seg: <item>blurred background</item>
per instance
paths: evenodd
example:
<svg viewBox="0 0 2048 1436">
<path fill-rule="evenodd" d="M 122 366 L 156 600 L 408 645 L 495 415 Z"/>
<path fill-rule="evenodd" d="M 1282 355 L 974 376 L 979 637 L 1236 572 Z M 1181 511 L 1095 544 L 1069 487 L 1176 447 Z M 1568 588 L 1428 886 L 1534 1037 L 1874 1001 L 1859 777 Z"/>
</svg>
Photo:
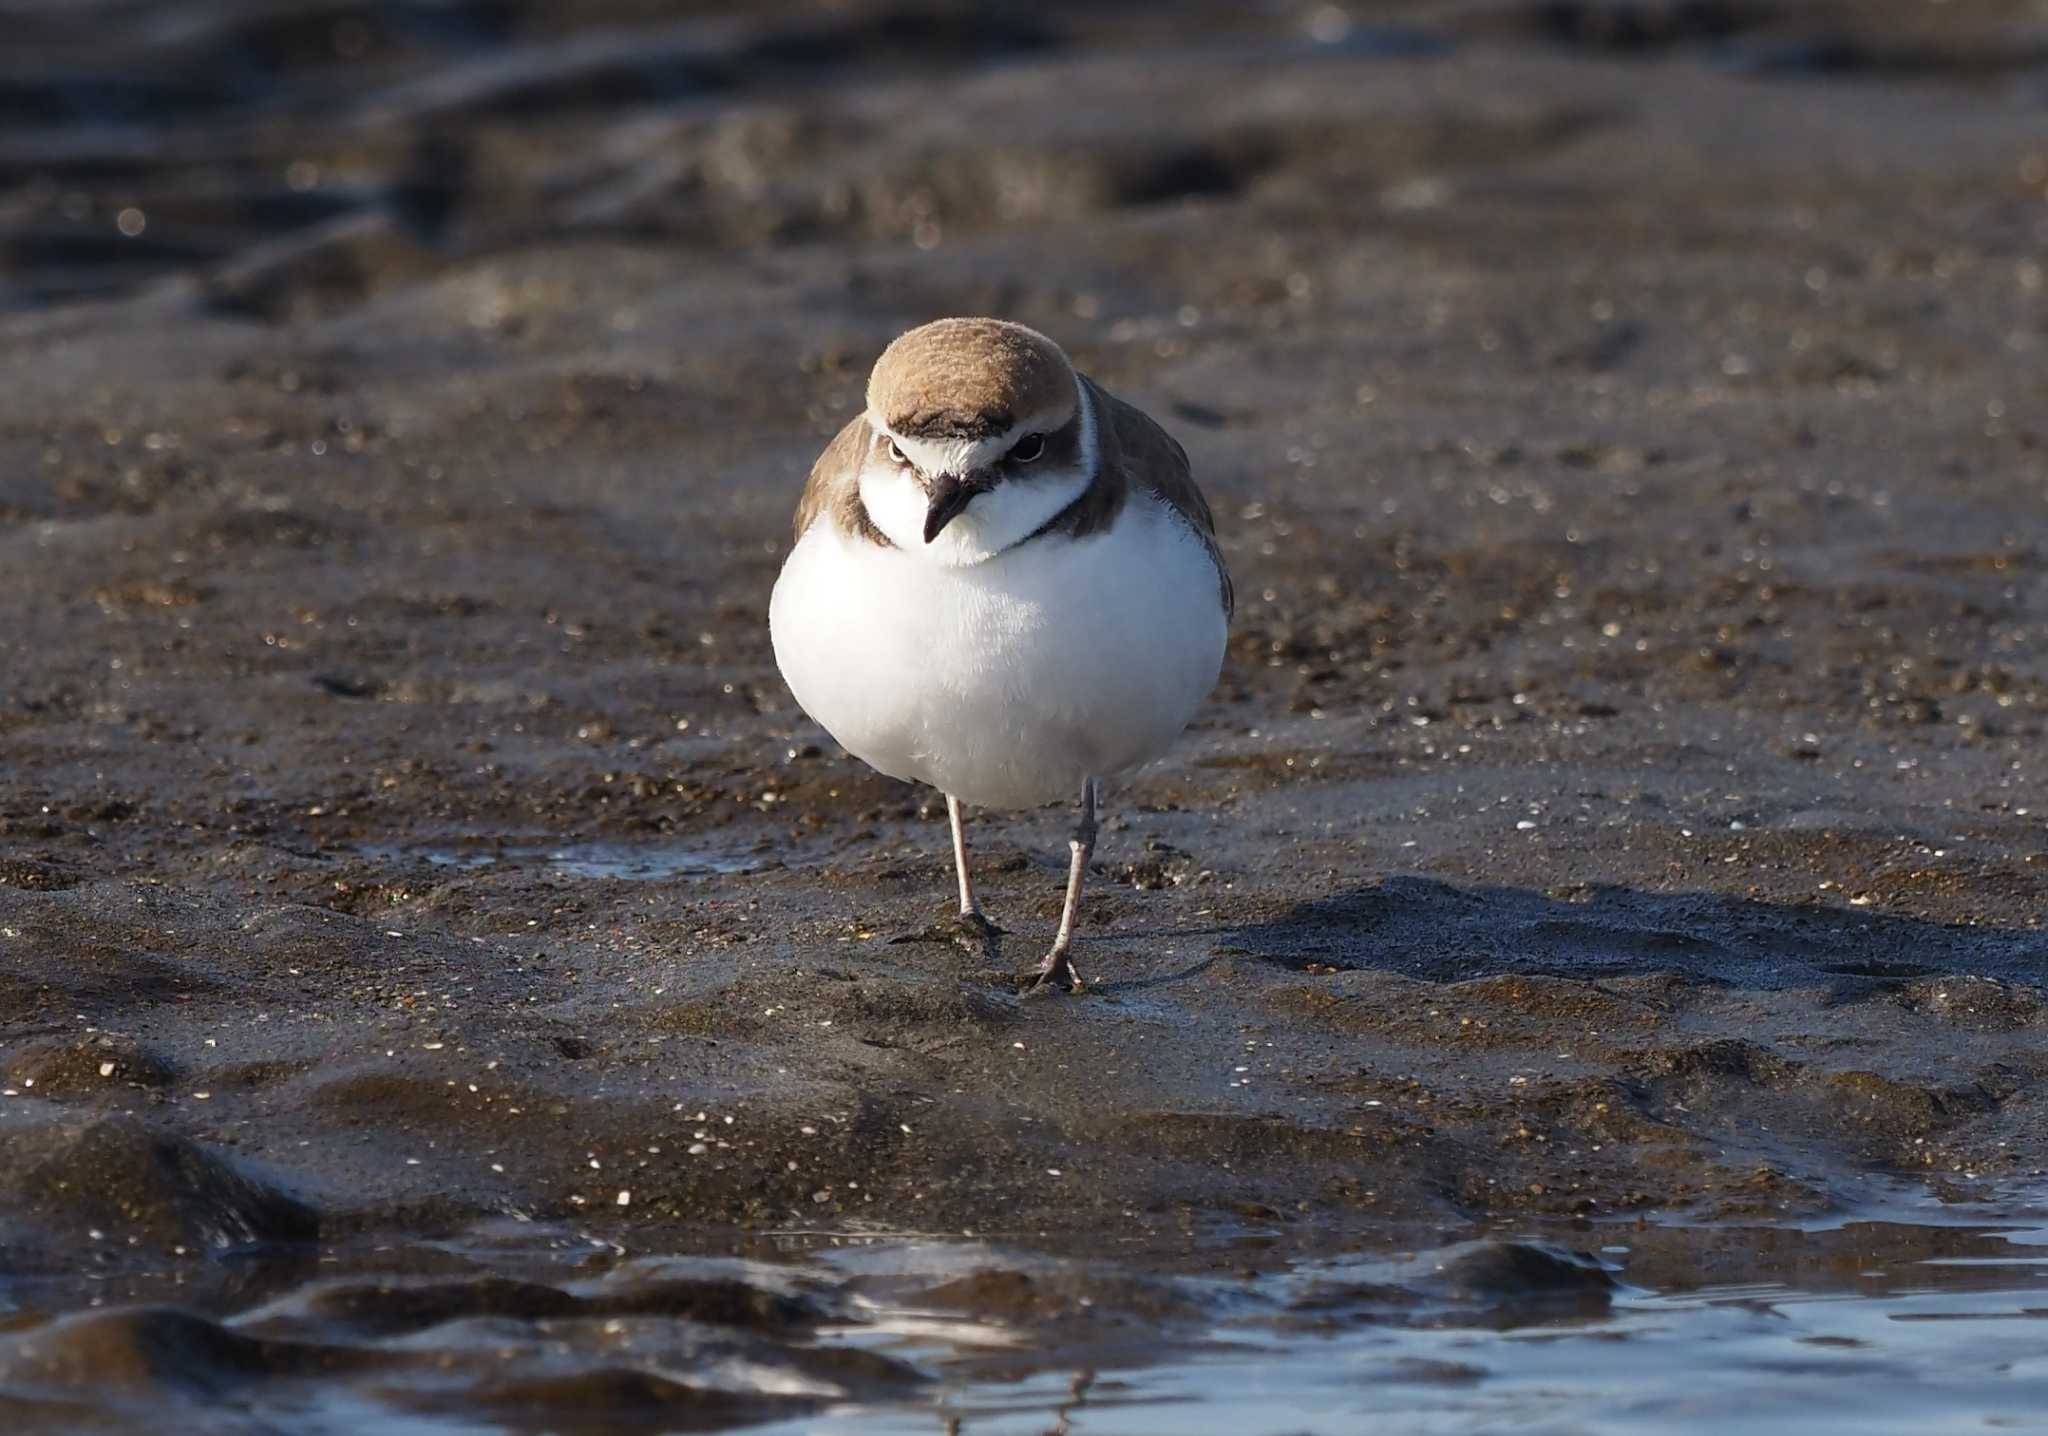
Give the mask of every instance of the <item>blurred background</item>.
<svg viewBox="0 0 2048 1436">
<path fill-rule="evenodd" d="M 2037 109 L 2048 104 L 2048 18 L 2038 0 L 1453 0 L 920 4 L 841 0 L 716 4 L 674 0 L 3 0 L 0 20 L 0 307 L 122 292 L 177 278 L 201 285 L 209 305 L 272 320 L 336 309 L 474 254 L 603 235 L 683 248 L 764 253 L 823 242 L 941 244 L 965 236 L 1265 187 L 1345 211 L 1363 193 L 1423 208 L 1446 170 L 1532 158 L 1581 128 L 1614 122 L 1610 104 L 1435 119 L 1285 92 L 1288 69 L 1354 62 L 1354 84 L 1368 92 L 1392 70 L 1436 70 L 1506 46 L 1692 66 L 1842 92 L 1877 78 L 1962 87 Z"/>
<path fill-rule="evenodd" d="M 192 798 L 322 806 L 318 743 L 435 772 L 441 811 L 475 816 L 504 795 L 462 755 L 479 740 L 517 751 L 561 788 L 548 823 L 588 826 L 580 769 L 726 735 L 737 772 L 816 742 L 775 676 L 761 620 L 803 471 L 860 400 L 869 362 L 896 332 L 944 313 L 995 313 L 1036 325 L 1176 431 L 1215 504 L 1241 598 L 1221 700 L 1259 733 L 1273 712 L 1350 718 L 1318 741 L 1362 753 L 1432 716 L 1498 732 L 1503 708 L 1570 724 L 1736 703 L 1756 742 L 1797 748 L 1831 722 L 2013 741 L 2011 706 L 2048 703 L 2015 611 L 2041 479 L 2048 191 L 2048 0 L 1394 0 L 1040 4 L 787 0 L 725 5 L 637 0 L 0 0 L 0 522 L 54 524 L 16 555 L 7 595 L 40 643 L 12 675 L 23 723 L 57 745 L 262 732 L 272 770 L 228 760 Z M 727 811 L 655 779 L 632 821 L 666 829 Z"/>
</svg>

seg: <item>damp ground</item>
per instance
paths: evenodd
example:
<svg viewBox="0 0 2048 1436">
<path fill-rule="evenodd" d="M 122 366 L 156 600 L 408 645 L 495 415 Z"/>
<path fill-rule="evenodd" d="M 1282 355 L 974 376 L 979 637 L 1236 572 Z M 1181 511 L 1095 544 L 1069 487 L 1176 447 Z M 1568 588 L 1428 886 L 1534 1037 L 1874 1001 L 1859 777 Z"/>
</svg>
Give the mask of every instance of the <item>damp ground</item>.
<svg viewBox="0 0 2048 1436">
<path fill-rule="evenodd" d="M 1044 1426 L 1191 1430 L 1270 1393 L 1273 1431 L 1345 1429 L 1348 1369 L 1450 1430 L 1714 1420 L 1714 1392 L 1854 1413 L 1911 1384 L 1974 1420 L 2027 1393 L 2028 1248 L 2048 1157 L 2045 554 L 2043 33 L 2024 3 L 1016 7 L 211 3 L 136 23 L 127 7 L 0 5 L 0 1086 L 0 1398 L 18 1427 L 119 1426 L 141 1406 L 210 1401 L 251 1428 L 560 1429 L 569 1412 L 710 1429 L 756 1421 Z M 1066 814 L 972 817 L 997 943 L 954 940 L 943 805 L 854 764 L 796 709 L 775 673 L 763 619 L 801 479 L 895 332 L 941 313 L 1028 321 L 1186 441 L 1240 598 L 1220 687 L 1168 759 L 1113 783 L 1079 950 L 1088 996 L 1018 996 L 1059 915 Z M 1427 1276 L 1470 1244 L 1574 1295 L 1528 1320 Z"/>
</svg>

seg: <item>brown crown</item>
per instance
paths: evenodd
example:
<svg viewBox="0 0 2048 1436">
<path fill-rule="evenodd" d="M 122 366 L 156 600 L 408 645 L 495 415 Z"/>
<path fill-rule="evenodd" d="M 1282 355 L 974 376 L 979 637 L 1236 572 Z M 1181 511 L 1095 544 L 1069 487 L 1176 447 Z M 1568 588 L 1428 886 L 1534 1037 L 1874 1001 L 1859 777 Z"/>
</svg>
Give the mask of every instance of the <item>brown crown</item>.
<svg viewBox="0 0 2048 1436">
<path fill-rule="evenodd" d="M 896 433 L 910 437 L 982 440 L 1029 419 L 1054 429 L 1071 418 L 1078 400 L 1073 368 L 1063 351 L 1049 338 L 1021 325 L 987 318 L 951 318 L 928 323 L 897 338 L 876 361 L 868 386 L 868 408 Z"/>
</svg>

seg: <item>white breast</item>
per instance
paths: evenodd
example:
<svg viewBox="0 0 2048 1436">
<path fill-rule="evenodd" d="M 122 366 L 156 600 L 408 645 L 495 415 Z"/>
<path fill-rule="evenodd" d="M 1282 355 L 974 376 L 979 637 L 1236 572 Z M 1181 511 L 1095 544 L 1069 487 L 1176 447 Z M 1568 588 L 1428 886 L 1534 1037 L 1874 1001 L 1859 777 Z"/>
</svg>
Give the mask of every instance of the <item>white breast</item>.
<svg viewBox="0 0 2048 1436">
<path fill-rule="evenodd" d="M 1024 807 L 1072 796 L 1086 777 L 1107 775 L 1156 757 L 1183 728 L 1218 675 L 1227 633 L 1217 575 L 1205 547 L 1180 518 L 1147 493 L 1134 492 L 1110 530 L 1077 540 L 1051 534 L 971 566 L 953 567 L 845 535 L 826 517 L 807 529 L 783 568 L 771 601 L 771 633 L 779 667 L 803 708 L 849 751 L 887 775 L 930 784 L 975 806 Z"/>
</svg>

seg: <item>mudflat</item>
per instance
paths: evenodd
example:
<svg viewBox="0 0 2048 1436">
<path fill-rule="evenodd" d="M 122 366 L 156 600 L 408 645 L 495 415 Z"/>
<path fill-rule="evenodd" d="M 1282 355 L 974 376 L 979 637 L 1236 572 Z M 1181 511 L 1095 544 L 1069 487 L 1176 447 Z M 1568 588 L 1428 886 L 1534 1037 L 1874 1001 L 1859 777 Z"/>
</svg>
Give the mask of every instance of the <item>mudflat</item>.
<svg viewBox="0 0 2048 1436">
<path fill-rule="evenodd" d="M 513 1222 L 649 1257 L 748 1249 L 779 1233 L 915 1233 L 1200 1266 L 1216 1242 L 1255 1232 L 1270 1252 L 1336 1251 L 1494 1220 L 1787 1219 L 1849 1209 L 1907 1174 L 1964 1197 L 2048 1166 L 2048 783 L 2038 762 L 2048 708 L 2048 190 L 2043 21 L 2030 5 L 1559 5 L 944 9 L 912 16 L 888 7 L 216 4 L 108 33 L 99 7 L 12 7 L 0 157 L 0 1348 L 95 1294 L 176 1286 L 220 1310 L 355 1268 L 307 1252 L 420 1251 Z M 1239 599 L 1223 683 L 1172 757 L 1113 784 L 1080 946 L 1087 996 L 1024 1001 L 1013 979 L 1051 940 L 1066 854 L 1061 810 L 973 818 L 999 951 L 953 942 L 943 803 L 853 762 L 796 708 L 773 668 L 764 616 L 802 478 L 896 332 L 956 312 L 1026 321 L 1178 434 L 1213 505 Z M 738 1302 L 767 1344 L 811 1297 L 754 1286 L 486 1289 L 472 1259 L 461 1312 L 625 1311 Z M 262 1365 L 269 1340 L 156 1309 L 67 1328 L 85 1352 Z M 355 1330 L 313 1290 L 264 1329 Z"/>
</svg>

